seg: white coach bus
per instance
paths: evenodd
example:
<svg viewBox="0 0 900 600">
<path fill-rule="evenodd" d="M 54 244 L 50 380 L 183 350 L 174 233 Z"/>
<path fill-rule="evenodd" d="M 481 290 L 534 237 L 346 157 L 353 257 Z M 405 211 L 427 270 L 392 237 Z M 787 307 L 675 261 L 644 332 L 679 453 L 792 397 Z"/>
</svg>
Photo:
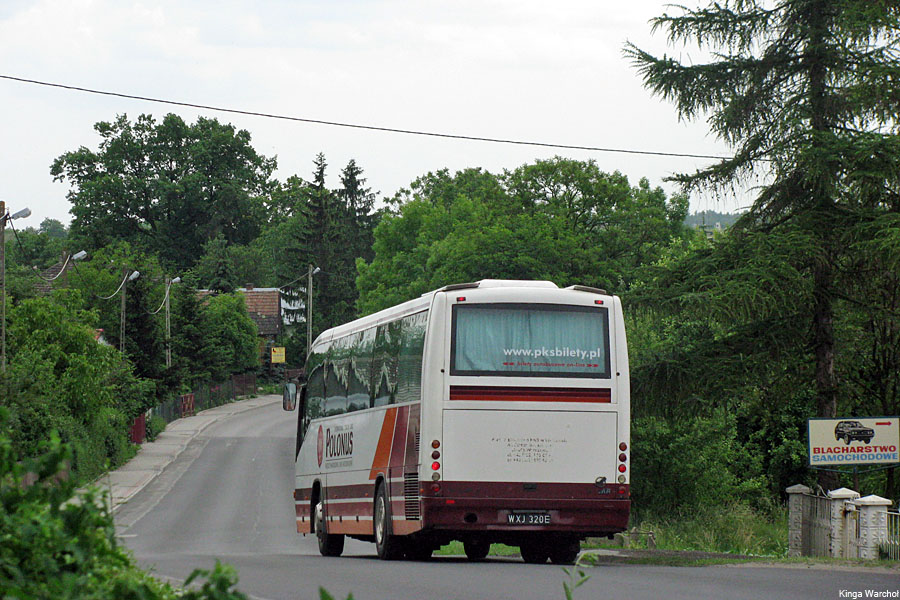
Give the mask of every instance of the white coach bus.
<svg viewBox="0 0 900 600">
<path fill-rule="evenodd" d="M 342 554 L 345 536 L 375 542 L 378 557 L 424 559 L 451 540 L 460 540 L 469 559 L 484 559 L 492 542 L 518 546 L 526 563 L 572 563 L 586 536 L 609 536 L 626 528 L 630 509 L 630 387 L 625 331 L 620 299 L 598 289 L 576 286 L 560 289 L 553 282 L 486 280 L 475 283 L 453 285 L 322 333 L 312 345 L 303 386 L 285 385 L 284 409 L 293 411 L 299 403 L 294 494 L 297 532 L 316 534 L 321 554 L 334 557 Z"/>
</svg>

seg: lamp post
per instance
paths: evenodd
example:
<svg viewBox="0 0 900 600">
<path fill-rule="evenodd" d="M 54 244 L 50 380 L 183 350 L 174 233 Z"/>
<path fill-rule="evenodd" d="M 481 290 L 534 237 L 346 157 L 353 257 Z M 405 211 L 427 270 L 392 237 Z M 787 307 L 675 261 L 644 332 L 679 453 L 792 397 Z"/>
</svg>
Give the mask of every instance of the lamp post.
<svg viewBox="0 0 900 600">
<path fill-rule="evenodd" d="M 120 318 L 120 352 L 124 354 L 125 350 L 125 321 L 126 299 L 126 294 L 127 282 L 136 280 L 141 274 L 137 271 L 133 271 L 129 276 L 127 268 L 123 268 L 123 273 L 127 276 L 123 279 L 122 290 Z"/>
<path fill-rule="evenodd" d="M 180 276 L 170 280 L 167 278 L 166 294 L 165 299 L 165 315 L 166 337 L 166 365 L 167 369 L 171 367 L 171 346 L 170 342 L 171 336 L 170 311 L 170 289 L 172 284 L 179 283 L 181 280 Z"/>
<path fill-rule="evenodd" d="M 0 201 L 0 372 L 5 376 L 6 370 L 6 346 L 5 342 L 6 324 L 5 326 L 6 312 L 5 275 L 5 230 L 7 221 L 30 216 L 31 212 L 30 209 L 26 208 L 11 215 L 7 213 L 5 201 Z"/>
<path fill-rule="evenodd" d="M 312 323 L 312 276 L 322 271 L 318 266 L 314 268 L 312 264 L 309 264 L 308 272 L 307 293 L 307 357 L 308 357 L 311 349 Z"/>
</svg>

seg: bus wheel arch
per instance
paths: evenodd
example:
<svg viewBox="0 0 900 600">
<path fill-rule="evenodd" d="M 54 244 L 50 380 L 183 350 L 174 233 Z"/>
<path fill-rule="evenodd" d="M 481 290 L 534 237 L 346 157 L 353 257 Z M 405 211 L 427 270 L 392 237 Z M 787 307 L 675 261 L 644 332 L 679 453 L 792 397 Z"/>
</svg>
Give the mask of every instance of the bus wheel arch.
<svg viewBox="0 0 900 600">
<path fill-rule="evenodd" d="M 377 554 L 382 560 L 395 560 L 403 556 L 402 540 L 393 534 L 392 517 L 390 503 L 390 494 L 387 481 L 380 477 L 376 483 L 376 489 L 373 512 L 373 530 Z"/>
<path fill-rule="evenodd" d="M 314 494 L 313 498 L 318 500 L 314 506 L 314 510 L 312 522 L 314 531 L 317 538 L 318 546 L 321 555 L 332 557 L 341 555 L 343 551 L 345 538 L 344 534 L 332 534 L 328 533 L 328 526 L 324 514 L 324 504 L 321 492 L 321 486 L 319 486 L 319 495 Z"/>
<path fill-rule="evenodd" d="M 310 518 L 311 528 L 310 533 L 315 534 L 316 532 L 316 522 L 315 518 L 317 505 L 319 504 L 321 496 L 321 485 L 319 480 L 316 480 L 313 484 L 313 486 L 310 498 Z"/>
</svg>

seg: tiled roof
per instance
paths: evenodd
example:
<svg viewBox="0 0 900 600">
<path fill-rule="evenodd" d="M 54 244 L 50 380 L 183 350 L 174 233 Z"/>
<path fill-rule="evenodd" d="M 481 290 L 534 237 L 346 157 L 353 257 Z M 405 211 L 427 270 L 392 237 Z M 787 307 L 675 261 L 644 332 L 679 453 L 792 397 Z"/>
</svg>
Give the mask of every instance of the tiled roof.
<svg viewBox="0 0 900 600">
<path fill-rule="evenodd" d="M 280 307 L 280 291 L 276 288 L 257 288 L 253 289 L 241 288 L 239 290 L 244 296 L 248 312 L 262 315 L 279 317 L 281 312 Z"/>
<path fill-rule="evenodd" d="M 280 333 L 282 320 L 279 317 L 263 315 L 258 313 L 249 313 L 250 318 L 255 322 L 258 328 L 259 335 L 268 336 L 275 336 Z"/>
<path fill-rule="evenodd" d="M 276 288 L 254 288 L 250 285 L 236 290 L 243 295 L 249 316 L 257 325 L 260 336 L 275 336 L 281 332 L 282 324 L 280 290 Z M 210 290 L 198 290 L 198 295 L 202 298 L 211 294 Z"/>
</svg>

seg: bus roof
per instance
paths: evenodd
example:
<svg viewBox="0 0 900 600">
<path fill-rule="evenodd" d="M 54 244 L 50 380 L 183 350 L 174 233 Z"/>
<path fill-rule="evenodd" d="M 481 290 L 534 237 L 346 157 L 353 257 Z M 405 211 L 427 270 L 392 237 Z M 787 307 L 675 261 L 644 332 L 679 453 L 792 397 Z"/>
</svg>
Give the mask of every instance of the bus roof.
<svg viewBox="0 0 900 600">
<path fill-rule="evenodd" d="M 322 341 L 338 338 L 352 332 L 424 310 L 430 306 L 433 297 L 438 293 L 469 289 L 512 288 L 547 289 L 561 290 L 554 282 L 543 280 L 517 280 L 483 279 L 476 282 L 455 284 L 451 284 L 425 293 L 419 297 L 324 331 L 316 339 L 313 345 Z M 575 285 L 563 289 L 581 291 L 607 295 L 606 291 L 599 289 Z"/>
</svg>

